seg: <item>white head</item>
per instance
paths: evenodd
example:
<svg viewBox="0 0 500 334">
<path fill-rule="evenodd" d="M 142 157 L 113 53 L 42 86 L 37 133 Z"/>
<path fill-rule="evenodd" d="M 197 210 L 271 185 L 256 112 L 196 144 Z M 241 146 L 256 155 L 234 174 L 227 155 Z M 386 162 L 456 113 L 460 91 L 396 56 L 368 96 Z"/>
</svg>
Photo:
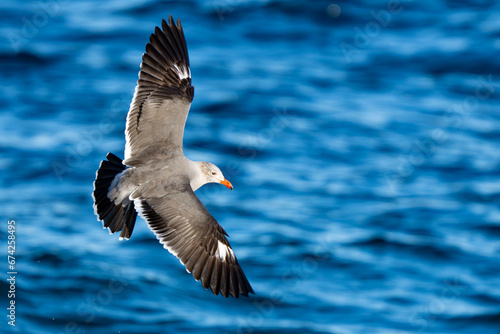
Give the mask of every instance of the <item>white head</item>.
<svg viewBox="0 0 500 334">
<path fill-rule="evenodd" d="M 199 172 L 193 180 L 192 178 L 191 185 L 194 191 L 206 183 L 219 183 L 224 185 L 232 190 L 233 188 L 230 182 L 226 180 L 224 176 L 220 170 L 217 166 L 211 163 L 207 162 L 196 162 L 198 168 L 197 168 Z"/>
</svg>

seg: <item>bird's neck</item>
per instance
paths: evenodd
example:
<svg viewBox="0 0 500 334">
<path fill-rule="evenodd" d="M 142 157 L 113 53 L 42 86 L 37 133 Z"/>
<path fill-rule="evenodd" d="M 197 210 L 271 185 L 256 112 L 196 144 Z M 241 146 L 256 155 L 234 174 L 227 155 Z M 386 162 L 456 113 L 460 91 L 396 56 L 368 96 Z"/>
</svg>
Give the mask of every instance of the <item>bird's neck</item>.
<svg viewBox="0 0 500 334">
<path fill-rule="evenodd" d="M 201 169 L 201 162 L 193 161 L 189 160 L 189 169 L 190 182 L 191 188 L 195 191 L 205 184 L 207 183 L 207 182 Z"/>
</svg>

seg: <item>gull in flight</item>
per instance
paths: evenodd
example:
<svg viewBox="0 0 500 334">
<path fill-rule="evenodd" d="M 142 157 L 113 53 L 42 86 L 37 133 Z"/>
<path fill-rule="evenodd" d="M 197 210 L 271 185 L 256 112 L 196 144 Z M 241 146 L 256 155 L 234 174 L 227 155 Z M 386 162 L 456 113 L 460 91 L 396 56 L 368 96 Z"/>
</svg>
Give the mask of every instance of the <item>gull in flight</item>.
<svg viewBox="0 0 500 334">
<path fill-rule="evenodd" d="M 138 214 L 145 220 L 160 242 L 169 252 L 176 256 L 194 278 L 216 295 L 220 293 L 225 297 L 231 295 L 236 298 L 254 292 L 241 268 L 227 239 L 227 234 L 193 192 L 207 183 L 220 183 L 232 190 L 232 184 L 227 181 L 218 167 L 208 162 L 191 161 L 183 155 L 183 132 L 194 93 L 185 38 L 179 19 L 176 24 L 170 15 L 168 23 L 162 19 L 162 28 L 156 27 L 143 55 L 139 74 L 139 78 L 127 117 L 125 157 L 123 161 L 110 152 L 97 170 L 93 193 L 95 213 L 110 233 L 120 232 L 120 239 L 130 239 Z"/>
</svg>

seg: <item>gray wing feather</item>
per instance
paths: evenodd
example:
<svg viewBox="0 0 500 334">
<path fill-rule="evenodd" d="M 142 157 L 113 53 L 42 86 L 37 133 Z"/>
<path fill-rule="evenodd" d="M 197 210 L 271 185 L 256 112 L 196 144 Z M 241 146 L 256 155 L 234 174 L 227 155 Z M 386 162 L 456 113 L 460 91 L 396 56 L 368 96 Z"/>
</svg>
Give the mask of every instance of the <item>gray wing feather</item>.
<svg viewBox="0 0 500 334">
<path fill-rule="evenodd" d="M 155 27 L 155 33 L 151 34 L 150 41 L 146 46 L 146 53 L 143 54 L 139 79 L 127 118 L 126 131 L 126 147 L 124 163 L 130 166 L 137 166 L 157 157 L 170 154 L 174 151 L 182 153 L 182 141 L 185 123 L 194 94 L 194 89 L 191 85 L 191 75 L 186 42 L 180 21 L 175 25 L 173 18 L 169 15 L 169 23 L 162 19 L 162 29 Z"/>
<path fill-rule="evenodd" d="M 226 238 L 226 233 L 223 229 L 198 199 L 188 184 L 184 186 L 178 186 L 174 189 L 169 189 L 168 195 L 158 198 L 150 198 L 140 197 L 134 200 L 135 205 L 139 213 L 147 222 L 150 228 L 167 250 L 176 256 L 197 281 L 201 279 L 201 283 L 207 290 L 210 286 L 211 291 L 216 295 L 220 292 L 225 298 L 230 294 L 237 299 L 239 295 L 248 296 L 249 293 L 254 293 L 234 254 L 229 243 Z"/>
</svg>

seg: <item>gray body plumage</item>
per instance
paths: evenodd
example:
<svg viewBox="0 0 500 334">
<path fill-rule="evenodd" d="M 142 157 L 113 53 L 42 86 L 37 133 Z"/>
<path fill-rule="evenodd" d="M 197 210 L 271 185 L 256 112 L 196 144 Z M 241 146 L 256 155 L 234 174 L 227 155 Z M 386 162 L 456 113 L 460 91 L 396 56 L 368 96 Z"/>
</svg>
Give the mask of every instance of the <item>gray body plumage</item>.
<svg viewBox="0 0 500 334">
<path fill-rule="evenodd" d="M 129 239 L 132 233 L 137 213 L 145 220 L 162 245 L 178 258 L 188 271 L 206 288 L 210 288 L 214 294 L 231 295 L 237 298 L 240 294 L 246 296 L 253 291 L 241 268 L 227 239 L 227 234 L 198 199 L 194 191 L 208 182 L 221 183 L 232 189 L 231 185 L 216 166 L 207 162 L 194 162 L 184 157 L 182 144 L 184 128 L 194 93 L 191 81 L 188 55 L 183 30 L 179 20 L 176 25 L 171 16 L 168 23 L 162 20 L 162 29 L 157 27 L 151 37 L 142 60 L 138 83 L 127 117 L 125 157 L 123 161 L 110 153 L 100 166 L 94 184 L 94 207 L 98 218 L 111 233 L 121 231 L 120 238 Z"/>
</svg>

